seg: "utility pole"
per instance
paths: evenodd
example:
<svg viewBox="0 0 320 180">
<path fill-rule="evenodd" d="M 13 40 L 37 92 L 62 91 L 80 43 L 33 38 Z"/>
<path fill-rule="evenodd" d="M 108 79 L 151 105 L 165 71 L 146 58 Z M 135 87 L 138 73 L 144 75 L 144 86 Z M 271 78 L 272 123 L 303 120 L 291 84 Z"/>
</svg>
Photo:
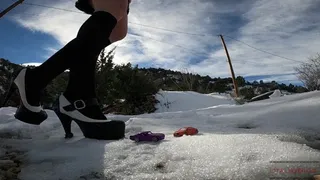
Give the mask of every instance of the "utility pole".
<svg viewBox="0 0 320 180">
<path fill-rule="evenodd" d="M 233 82 L 235 90 L 236 97 L 239 97 L 238 87 L 236 81 L 234 71 L 232 66 L 231 59 L 228 52 L 224 39 L 222 35 L 219 35 L 221 39 L 223 47 L 224 47 L 228 60 L 228 61 L 230 68 Z"/>
<path fill-rule="evenodd" d="M 24 0 L 19 0 L 17 1 L 13 4 L 4 10 L 5 11 L 0 12 L 0 18 L 1 18 L 7 13 L 17 6 L 17 5 L 21 4 Z"/>
</svg>

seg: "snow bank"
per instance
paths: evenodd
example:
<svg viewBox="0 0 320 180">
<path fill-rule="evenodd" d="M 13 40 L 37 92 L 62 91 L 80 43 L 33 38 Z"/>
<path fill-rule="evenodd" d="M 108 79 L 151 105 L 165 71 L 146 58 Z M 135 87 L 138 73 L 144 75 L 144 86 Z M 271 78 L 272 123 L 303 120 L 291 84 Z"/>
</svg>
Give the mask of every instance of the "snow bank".
<svg viewBox="0 0 320 180">
<path fill-rule="evenodd" d="M 41 179 L 45 180 L 106 179 L 126 179 L 130 180 L 159 179 L 267 179 L 271 177 L 310 177 L 316 174 L 320 174 L 320 158 L 320 123 L 319 118 L 320 92 L 315 92 L 286 96 L 241 105 L 235 105 L 226 98 L 215 95 L 201 95 L 190 92 L 167 92 L 166 97 L 172 102 L 181 102 L 181 110 L 178 104 L 173 104 L 167 112 L 141 115 L 137 116 L 125 116 L 109 115 L 111 117 L 123 120 L 127 122 L 126 137 L 144 130 L 148 130 L 165 133 L 166 139 L 159 143 L 136 143 L 126 138 L 118 141 L 100 141 L 83 138 L 79 128 L 73 124 L 74 138 L 70 140 L 63 139 L 64 134 L 61 126 L 53 113 L 49 111 L 49 119 L 39 126 L 27 125 L 13 119 L 14 108 L 0 108 L 0 133 L 16 135 L 15 139 L 6 139 L 5 142 L 28 151 L 25 165 L 20 175 L 20 179 L 27 180 Z M 193 126 L 199 129 L 200 134 L 193 136 L 185 136 L 178 138 L 171 136 L 174 131 L 183 126 Z M 290 163 L 273 163 L 269 161 L 291 161 Z M 220 99 L 221 104 L 217 103 Z"/>
<path fill-rule="evenodd" d="M 234 100 L 229 96 L 228 95 L 210 94 L 201 94 L 196 92 L 188 91 L 161 91 L 157 94 L 156 98 L 161 102 L 156 106 L 157 110 L 156 112 L 166 112 L 181 111 L 185 111 L 203 108 L 211 107 L 211 106 L 235 104 Z"/>
<path fill-rule="evenodd" d="M 275 92 L 269 96 L 271 98 L 275 98 L 283 96 L 282 95 L 281 91 L 277 89 L 278 90 L 273 91 Z"/>
</svg>

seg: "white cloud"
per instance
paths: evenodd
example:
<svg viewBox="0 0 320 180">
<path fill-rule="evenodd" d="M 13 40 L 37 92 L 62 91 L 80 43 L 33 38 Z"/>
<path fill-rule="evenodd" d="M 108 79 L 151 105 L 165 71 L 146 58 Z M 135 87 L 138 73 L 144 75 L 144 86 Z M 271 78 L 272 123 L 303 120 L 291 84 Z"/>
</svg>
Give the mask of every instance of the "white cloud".
<svg viewBox="0 0 320 180">
<path fill-rule="evenodd" d="M 305 62 L 308 57 L 319 52 L 320 42 L 320 26 L 318 9 L 320 5 L 318 0 L 292 0 L 288 1 L 270 0 L 240 0 L 236 2 L 232 0 L 219 1 L 207 0 L 174 0 L 170 1 L 164 0 L 133 0 L 131 6 L 129 21 L 130 34 L 124 40 L 119 43 L 115 58 L 115 63 L 144 63 L 159 67 L 177 70 L 188 68 L 192 71 L 202 75 L 219 76 L 230 76 L 230 70 L 218 34 L 227 34 L 260 49 L 289 58 Z M 90 16 L 75 13 L 36 7 L 31 7 L 26 11 L 40 15 L 38 16 L 26 16 L 22 14 L 15 17 L 16 21 L 24 26 L 33 30 L 48 33 L 57 39 L 62 46 L 75 37 L 79 27 Z M 298 66 L 297 62 L 285 60 L 253 49 L 225 36 L 226 41 L 233 64 L 236 75 L 266 75 L 294 73 L 293 67 Z M 76 10 L 72 1 L 65 1 L 59 0 L 46 5 L 72 10 Z M 142 24 L 150 26 L 195 34 L 207 34 L 207 36 L 196 36 L 173 32 L 137 25 Z M 204 59 L 201 63 L 191 65 L 188 58 L 200 56 Z M 273 79 L 290 80 L 297 80 L 291 76 L 280 76 Z M 48 2 L 38 1 L 39 5 Z"/>
<path fill-rule="evenodd" d="M 24 63 L 21 65 L 26 66 L 39 66 L 43 63 L 29 62 L 31 63 Z"/>
</svg>

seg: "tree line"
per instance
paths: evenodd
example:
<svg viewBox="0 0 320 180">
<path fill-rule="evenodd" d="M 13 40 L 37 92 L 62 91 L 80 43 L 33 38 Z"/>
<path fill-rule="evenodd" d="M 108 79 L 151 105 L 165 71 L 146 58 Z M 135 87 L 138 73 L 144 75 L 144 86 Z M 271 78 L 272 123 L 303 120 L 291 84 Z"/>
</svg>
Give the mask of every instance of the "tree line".
<svg viewBox="0 0 320 180">
<path fill-rule="evenodd" d="M 116 65 L 113 61 L 115 53 L 115 47 L 108 52 L 102 51 L 98 59 L 96 70 L 96 91 L 99 100 L 105 113 L 126 114 L 135 114 L 150 113 L 156 110 L 155 106 L 158 102 L 155 96 L 160 89 L 168 91 L 193 91 L 201 93 L 233 93 L 233 85 L 232 78 L 223 78 L 217 77 L 213 78 L 209 76 L 201 76 L 198 74 L 192 73 L 187 70 L 181 71 L 176 71 L 160 68 L 139 68 L 138 65 L 134 66 L 131 63 Z M 280 84 L 275 81 L 270 82 L 256 81 L 250 82 L 246 81 L 244 77 L 239 76 L 235 78 L 239 88 L 241 97 L 246 100 L 249 100 L 255 96 L 277 89 L 291 93 L 300 93 L 314 90 L 313 86 L 309 86 L 310 82 L 306 81 L 306 87 L 293 85 Z M 45 108 L 51 109 L 54 101 L 58 96 L 66 88 L 68 80 L 68 72 L 64 72 L 56 78 L 46 87 L 42 93 L 42 101 Z M 0 102 L 2 102 L 4 97 L 3 94 L 9 85 L 11 73 L 22 66 L 12 63 L 8 60 L 0 59 Z M 19 98 L 18 93 L 15 93 L 11 101 L 10 99 L 9 105 L 15 107 L 19 104 Z M 302 74 L 301 77 L 306 79 L 307 75 Z M 305 71 L 310 71 L 307 67 Z M 320 56 L 317 58 L 320 60 Z"/>
</svg>

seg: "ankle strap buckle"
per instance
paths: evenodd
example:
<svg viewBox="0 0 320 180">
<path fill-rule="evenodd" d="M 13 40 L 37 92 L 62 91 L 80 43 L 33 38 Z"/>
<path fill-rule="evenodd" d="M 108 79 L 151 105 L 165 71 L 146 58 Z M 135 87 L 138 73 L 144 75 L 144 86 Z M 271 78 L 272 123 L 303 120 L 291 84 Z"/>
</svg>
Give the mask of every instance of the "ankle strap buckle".
<svg viewBox="0 0 320 180">
<path fill-rule="evenodd" d="M 75 108 L 79 110 L 84 109 L 86 106 L 85 102 L 82 100 L 75 100 L 77 101 L 73 101 L 75 102 L 73 103 Z"/>
</svg>

